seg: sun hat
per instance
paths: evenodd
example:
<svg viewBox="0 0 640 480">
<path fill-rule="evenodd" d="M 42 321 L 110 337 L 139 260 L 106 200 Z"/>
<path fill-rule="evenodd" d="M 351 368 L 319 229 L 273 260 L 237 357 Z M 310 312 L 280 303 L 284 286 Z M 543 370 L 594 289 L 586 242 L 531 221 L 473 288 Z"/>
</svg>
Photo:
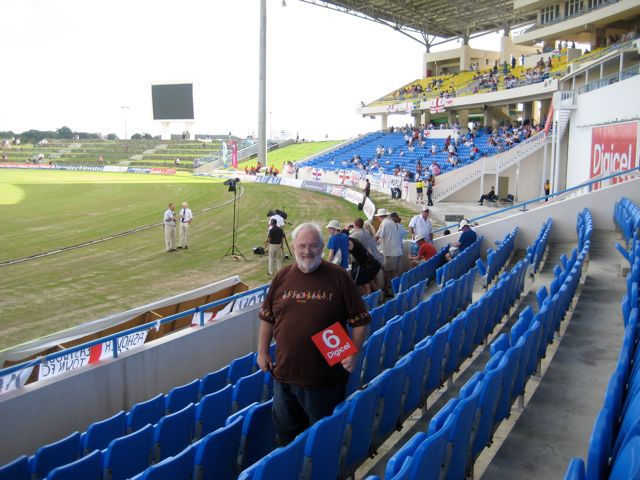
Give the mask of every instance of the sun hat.
<svg viewBox="0 0 640 480">
<path fill-rule="evenodd" d="M 420 240 L 423 240 L 424 239 L 424 235 L 422 234 L 418 234 L 416 235 L 415 236 L 414 241 L 416 242 Z"/>
<path fill-rule="evenodd" d="M 389 214 L 388 210 L 384 208 L 377 209 L 376 216 L 388 216 Z"/>
<path fill-rule="evenodd" d="M 459 230 L 462 230 L 464 226 L 469 226 L 469 224 L 468 220 L 464 219 L 462 221 L 461 219 L 459 226 Z"/>
<path fill-rule="evenodd" d="M 342 228 L 337 220 L 331 220 L 326 226 L 325 228 L 332 228 L 336 230 L 340 230 Z"/>
</svg>

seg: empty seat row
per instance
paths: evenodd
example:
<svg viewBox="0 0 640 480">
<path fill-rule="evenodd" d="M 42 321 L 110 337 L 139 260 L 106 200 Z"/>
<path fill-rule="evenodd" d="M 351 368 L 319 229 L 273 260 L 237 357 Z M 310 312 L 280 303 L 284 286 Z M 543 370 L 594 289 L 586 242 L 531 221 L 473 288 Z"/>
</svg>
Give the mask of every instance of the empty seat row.
<svg viewBox="0 0 640 480">
<path fill-rule="evenodd" d="M 486 265 L 480 258 L 476 262 L 480 275 L 483 279 L 483 285 L 486 287 L 491 284 L 505 265 L 513 253 L 515 246 L 515 242 L 519 229 L 517 226 L 513 231 L 506 235 L 502 241 L 498 242 L 495 250 L 489 248 L 487 251 Z"/>
<path fill-rule="evenodd" d="M 462 251 L 448 262 L 442 265 L 436 272 L 436 282 L 439 287 L 442 287 L 449 280 L 458 278 L 476 264 L 476 260 L 480 257 L 480 251 L 483 239 L 482 235 L 477 237 L 476 241 Z"/>
<path fill-rule="evenodd" d="M 582 274 L 582 267 L 589 245 L 588 243 L 566 277 L 560 293 L 546 298 L 544 308 L 534 315 L 531 307 L 524 308 L 509 334 L 502 333 L 490 347 L 491 357 L 483 371 L 475 373 L 460 390 L 460 395 L 448 401 L 432 419 L 426 432 L 418 432 L 387 462 L 385 478 L 394 480 L 435 479 L 460 479 L 472 476 L 474 462 L 485 447 L 490 444 L 497 428 L 508 415 L 515 400 L 524 393 L 527 380 L 535 372 L 539 359 L 543 356 L 552 335 L 545 331 L 545 327 L 555 329 L 571 304 L 575 291 L 569 284 L 577 286 L 579 278 Z M 380 478 L 371 476 L 368 480 Z"/>
<path fill-rule="evenodd" d="M 549 236 L 552 228 L 553 222 L 551 218 L 548 218 L 543 225 L 536 239 L 527 249 L 527 253 L 532 269 L 532 273 L 537 273 L 541 267 L 542 261 L 547 250 Z"/>
<path fill-rule="evenodd" d="M 574 480 L 587 478 L 591 480 L 640 478 L 640 393 L 640 348 L 638 348 L 640 323 L 638 300 L 638 284 L 640 280 L 640 249 L 638 245 L 638 230 L 635 224 L 634 216 L 639 211 L 635 205 L 627 199 L 621 199 L 614 207 L 614 219 L 626 240 L 626 244 L 629 249 L 624 251 L 625 258 L 630 262 L 631 268 L 626 278 L 626 289 L 622 302 L 622 310 L 624 325 L 624 335 L 616 366 L 610 378 L 605 392 L 603 405 L 593 425 L 586 465 L 582 458 L 572 458 L 564 479 Z M 617 249 L 625 248 L 616 244 Z"/>
<path fill-rule="evenodd" d="M 394 294 L 397 294 L 406 290 L 412 286 L 423 280 L 427 280 L 427 283 L 435 279 L 437 270 L 446 263 L 445 256 L 447 252 L 447 248 L 443 247 L 437 254 L 426 261 L 420 263 L 398 277 L 392 278 L 392 286 Z"/>
</svg>

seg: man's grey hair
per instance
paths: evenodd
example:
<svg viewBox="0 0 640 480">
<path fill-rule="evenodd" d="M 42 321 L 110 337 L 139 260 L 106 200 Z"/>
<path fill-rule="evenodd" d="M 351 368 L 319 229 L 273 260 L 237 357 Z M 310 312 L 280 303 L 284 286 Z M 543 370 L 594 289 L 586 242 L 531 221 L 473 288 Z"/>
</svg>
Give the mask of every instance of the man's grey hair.
<svg viewBox="0 0 640 480">
<path fill-rule="evenodd" d="M 304 230 L 310 230 L 314 232 L 317 236 L 321 244 L 325 245 L 324 244 L 323 236 L 321 228 L 315 223 L 310 222 L 306 222 L 299 225 L 293 230 L 291 235 L 292 237 L 292 241 L 295 242 L 298 234 Z"/>
</svg>

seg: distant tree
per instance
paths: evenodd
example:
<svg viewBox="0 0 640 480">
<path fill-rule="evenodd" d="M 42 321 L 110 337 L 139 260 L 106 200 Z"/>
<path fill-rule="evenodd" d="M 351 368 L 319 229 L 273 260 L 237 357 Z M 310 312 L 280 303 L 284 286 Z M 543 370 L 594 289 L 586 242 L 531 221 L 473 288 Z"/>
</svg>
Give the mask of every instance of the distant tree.
<svg viewBox="0 0 640 480">
<path fill-rule="evenodd" d="M 147 133 L 145 133 L 143 138 L 146 140 L 151 140 L 153 139 L 152 135 L 151 135 Z"/>
<path fill-rule="evenodd" d="M 113 133 L 109 133 L 107 136 L 107 140 L 118 140 L 118 139 L 117 135 Z"/>
<path fill-rule="evenodd" d="M 68 127 L 67 126 L 63 126 L 56 131 L 56 134 L 57 138 L 62 139 L 72 139 L 75 135 L 73 131 Z"/>
<path fill-rule="evenodd" d="M 142 139 L 142 135 L 138 133 L 136 133 L 131 136 L 131 140 L 140 140 Z"/>
<path fill-rule="evenodd" d="M 100 134 L 95 133 L 81 132 L 76 132 L 76 134 L 80 139 L 85 140 L 99 140 L 100 138 Z"/>
</svg>

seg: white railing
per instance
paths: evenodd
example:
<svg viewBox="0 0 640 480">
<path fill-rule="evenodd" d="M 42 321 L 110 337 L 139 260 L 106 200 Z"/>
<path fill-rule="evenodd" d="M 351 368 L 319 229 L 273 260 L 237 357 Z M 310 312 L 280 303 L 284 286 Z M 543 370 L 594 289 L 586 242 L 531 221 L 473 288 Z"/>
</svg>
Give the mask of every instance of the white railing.
<svg viewBox="0 0 640 480">
<path fill-rule="evenodd" d="M 546 139 L 546 134 L 541 131 L 518 145 L 503 153 L 487 157 L 483 157 L 477 161 L 467 166 L 456 169 L 437 178 L 433 197 L 436 202 L 440 201 L 444 199 L 478 179 L 484 174 L 497 174 L 523 160 L 544 146 Z"/>
</svg>

